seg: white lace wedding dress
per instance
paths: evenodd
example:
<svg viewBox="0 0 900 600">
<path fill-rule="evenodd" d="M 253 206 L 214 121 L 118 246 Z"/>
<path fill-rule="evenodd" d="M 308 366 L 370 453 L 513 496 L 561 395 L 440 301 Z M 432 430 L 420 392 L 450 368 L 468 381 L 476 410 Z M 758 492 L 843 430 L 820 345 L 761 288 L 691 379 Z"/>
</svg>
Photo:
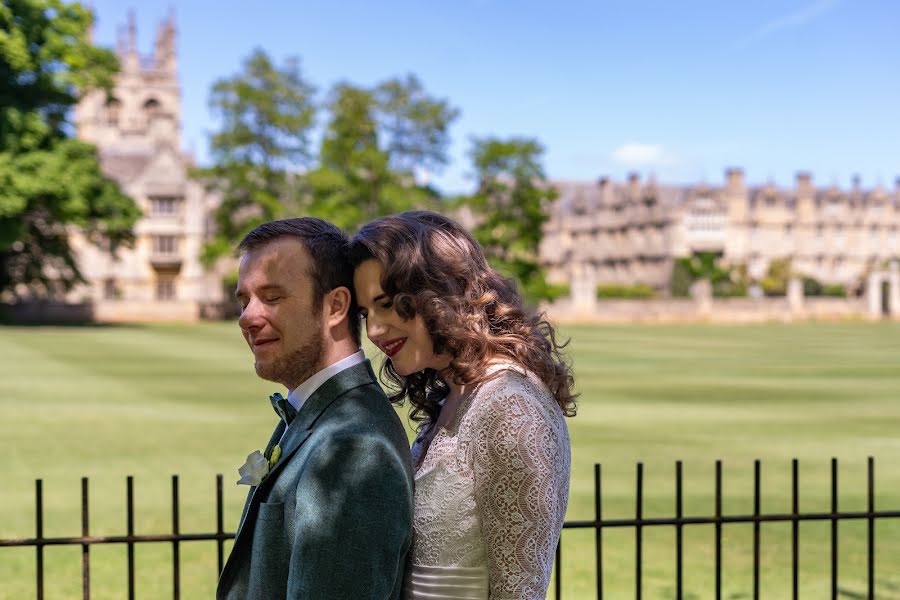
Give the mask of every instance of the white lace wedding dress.
<svg viewBox="0 0 900 600">
<path fill-rule="evenodd" d="M 450 600 L 544 599 L 549 583 L 553 560 L 567 505 L 570 468 L 570 444 L 562 410 L 541 380 L 508 364 L 492 368 L 500 373 L 480 386 L 469 398 L 461 403 L 448 426 L 438 428 L 428 449 L 426 427 L 413 444 L 413 460 L 416 465 L 415 486 L 414 542 L 404 588 L 405 599 Z"/>
</svg>

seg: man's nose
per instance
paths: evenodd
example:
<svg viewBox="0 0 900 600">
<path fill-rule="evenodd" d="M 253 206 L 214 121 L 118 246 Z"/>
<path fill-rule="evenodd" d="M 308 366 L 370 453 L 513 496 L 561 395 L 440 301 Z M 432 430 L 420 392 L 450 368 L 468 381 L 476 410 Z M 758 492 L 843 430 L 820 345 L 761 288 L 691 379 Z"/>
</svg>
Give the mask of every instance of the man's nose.
<svg viewBox="0 0 900 600">
<path fill-rule="evenodd" d="M 262 324 L 261 309 L 260 311 L 261 304 L 255 299 L 251 298 L 247 305 L 243 307 L 238 321 L 239 327 L 243 330 L 251 330 L 260 328 Z"/>
</svg>

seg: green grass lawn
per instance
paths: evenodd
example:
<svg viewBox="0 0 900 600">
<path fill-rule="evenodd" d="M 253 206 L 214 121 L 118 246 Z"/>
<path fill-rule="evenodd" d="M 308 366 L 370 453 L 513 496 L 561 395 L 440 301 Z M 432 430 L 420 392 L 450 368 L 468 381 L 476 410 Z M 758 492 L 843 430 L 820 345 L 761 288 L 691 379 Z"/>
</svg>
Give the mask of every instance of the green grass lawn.
<svg viewBox="0 0 900 600">
<path fill-rule="evenodd" d="M 581 396 L 578 416 L 569 421 L 574 459 L 568 520 L 593 518 L 593 463 L 603 464 L 603 509 L 606 519 L 634 516 L 635 463 L 644 463 L 644 516 L 672 516 L 674 509 L 674 462 L 684 461 L 685 514 L 708 515 L 713 511 L 714 460 L 724 460 L 724 513 L 752 513 L 753 459 L 762 459 L 762 511 L 790 511 L 790 459 L 801 459 L 801 511 L 828 511 L 831 457 L 840 458 L 840 509 L 864 510 L 866 456 L 876 457 L 877 508 L 900 509 L 900 325 L 892 323 L 738 326 L 566 327 Z M 182 533 L 215 530 L 215 473 L 225 474 L 226 530 L 235 529 L 246 490 L 233 485 L 245 455 L 265 444 L 275 420 L 266 396 L 278 387 L 257 379 L 236 324 L 206 324 L 191 326 L 56 328 L 0 328 L 0 454 L 5 459 L 0 488 L 0 538 L 34 537 L 34 479 L 44 479 L 45 536 L 80 535 L 80 477 L 90 477 L 90 533 L 115 536 L 125 532 L 125 476 L 135 476 L 136 532 L 148 534 L 172 531 L 170 475 L 180 474 Z M 593 530 L 567 530 L 563 536 L 563 598 L 591 598 L 596 580 Z M 644 598 L 674 598 L 674 532 L 668 527 L 644 529 Z M 801 598 L 829 598 L 829 523 L 801 524 Z M 762 599 L 790 598 L 790 524 L 767 524 L 762 527 Z M 751 598 L 752 525 L 725 526 L 723 598 Z M 699 526 L 685 529 L 685 598 L 713 598 L 713 527 Z M 613 599 L 634 597 L 634 531 L 625 528 L 604 533 L 605 591 Z M 181 551 L 182 598 L 212 598 L 216 577 L 214 542 L 183 543 Z M 840 525 L 840 585 L 843 598 L 865 597 L 865 522 Z M 160 543 L 137 546 L 137 597 L 171 598 L 171 545 Z M 46 599 L 80 597 L 81 548 L 52 546 L 45 550 Z M 877 598 L 900 598 L 900 519 L 880 523 L 877 528 Z M 35 549 L 0 548 L 0 599 L 35 598 Z M 92 599 L 124 598 L 126 577 L 125 549 L 115 546 L 91 547 Z"/>
</svg>

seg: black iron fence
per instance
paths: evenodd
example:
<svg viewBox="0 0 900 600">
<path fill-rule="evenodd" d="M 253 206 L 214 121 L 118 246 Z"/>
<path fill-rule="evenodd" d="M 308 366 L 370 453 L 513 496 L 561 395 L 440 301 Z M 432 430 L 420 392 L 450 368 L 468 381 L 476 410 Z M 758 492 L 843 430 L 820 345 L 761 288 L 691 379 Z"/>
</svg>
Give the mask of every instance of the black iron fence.
<svg viewBox="0 0 900 600">
<path fill-rule="evenodd" d="M 601 464 L 594 467 L 594 520 L 566 521 L 564 529 L 593 529 L 595 533 L 596 597 L 604 599 L 604 531 L 613 528 L 633 528 L 635 545 L 634 568 L 635 581 L 634 598 L 641 600 L 643 592 L 643 571 L 644 529 L 650 527 L 669 527 L 675 529 L 675 598 L 683 599 L 684 527 L 698 525 L 713 525 L 715 553 L 715 599 L 722 599 L 722 554 L 723 526 L 733 524 L 753 524 L 753 545 L 752 597 L 756 600 L 760 598 L 760 527 L 762 523 L 787 522 L 791 523 L 791 583 L 793 600 L 799 599 L 800 548 L 799 523 L 803 521 L 830 521 L 830 564 L 831 599 L 838 600 L 838 574 L 839 524 L 843 521 L 864 520 L 867 524 L 867 599 L 875 599 L 875 558 L 876 554 L 875 521 L 881 519 L 900 518 L 900 510 L 875 510 L 875 460 L 870 457 L 867 464 L 867 510 L 854 512 L 840 511 L 838 504 L 838 460 L 831 460 L 831 510 L 827 512 L 799 512 L 799 469 L 797 460 L 792 460 L 792 509 L 790 513 L 762 514 L 761 509 L 761 469 L 759 459 L 754 464 L 753 514 L 727 515 L 722 513 L 722 462 L 715 462 L 715 510 L 713 516 L 685 516 L 683 509 L 683 488 L 682 463 L 678 460 L 675 467 L 675 516 L 668 518 L 644 518 L 644 475 L 642 463 L 637 463 L 634 518 L 622 519 L 603 518 Z M 223 531 L 223 475 L 216 475 L 216 531 L 211 533 L 181 533 L 179 521 L 179 478 L 173 475 L 171 482 L 172 533 L 153 535 L 134 535 L 134 496 L 133 477 L 126 479 L 126 534 L 118 536 L 91 536 L 89 525 L 89 483 L 86 477 L 81 479 L 81 537 L 45 537 L 43 533 L 43 488 L 41 479 L 35 481 L 35 538 L 0 539 L 0 547 L 34 547 L 36 552 L 36 593 L 38 600 L 44 599 L 44 550 L 47 546 L 80 545 L 82 549 L 82 598 L 89 600 L 91 591 L 90 547 L 97 544 L 124 544 L 127 549 L 127 598 L 135 599 L 135 571 L 134 550 L 137 543 L 168 543 L 172 545 L 172 568 L 173 598 L 177 600 L 181 598 L 180 543 L 196 541 L 215 541 L 217 548 L 217 574 L 224 566 L 224 543 L 236 534 Z M 556 598 L 561 598 L 564 531 L 563 539 L 557 548 L 553 590 Z"/>
</svg>

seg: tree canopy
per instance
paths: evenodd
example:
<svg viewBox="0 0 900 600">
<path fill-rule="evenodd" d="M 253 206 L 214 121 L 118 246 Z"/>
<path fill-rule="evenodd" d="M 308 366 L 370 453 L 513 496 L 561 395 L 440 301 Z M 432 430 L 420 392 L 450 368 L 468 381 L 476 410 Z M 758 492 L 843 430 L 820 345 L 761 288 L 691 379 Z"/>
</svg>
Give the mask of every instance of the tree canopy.
<svg viewBox="0 0 900 600">
<path fill-rule="evenodd" d="M 133 241 L 132 227 L 141 213 L 133 201 L 121 192 L 117 184 L 101 173 L 95 147 L 72 138 L 71 108 L 88 91 L 95 88 L 109 89 L 119 64 L 112 52 L 95 47 L 88 38 L 93 14 L 79 3 L 68 4 L 57 0 L 5 0 L 0 7 L 0 292 L 17 297 L 57 297 L 83 280 L 69 243 L 69 227 L 78 227 L 90 240 L 114 252 L 119 245 Z"/>
</svg>

